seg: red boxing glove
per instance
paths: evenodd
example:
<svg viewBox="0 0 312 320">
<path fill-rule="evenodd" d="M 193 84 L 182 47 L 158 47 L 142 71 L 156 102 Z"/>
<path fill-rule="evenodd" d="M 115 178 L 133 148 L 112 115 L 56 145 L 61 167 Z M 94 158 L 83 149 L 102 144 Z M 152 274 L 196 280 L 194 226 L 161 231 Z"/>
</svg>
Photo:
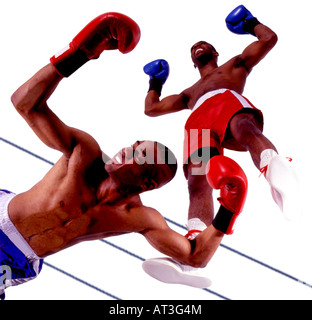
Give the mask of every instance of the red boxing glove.
<svg viewBox="0 0 312 320">
<path fill-rule="evenodd" d="M 243 170 L 236 162 L 229 158 L 221 155 L 212 157 L 208 163 L 207 178 L 209 185 L 214 189 L 220 189 L 220 198 L 217 198 L 221 204 L 221 206 L 212 223 L 216 229 L 225 234 L 232 234 L 234 230 L 234 225 L 237 218 L 242 211 L 247 197 L 248 183 L 247 178 Z"/>
<path fill-rule="evenodd" d="M 59 53 L 53 56 L 50 60 L 60 75 L 64 77 L 68 77 L 88 61 L 92 59 L 97 59 L 104 50 L 113 50 L 117 49 L 124 54 L 128 53 L 134 49 L 140 40 L 140 29 L 136 22 L 123 14 L 111 12 L 99 16 L 92 21 L 75 37 L 69 45 Z"/>
</svg>

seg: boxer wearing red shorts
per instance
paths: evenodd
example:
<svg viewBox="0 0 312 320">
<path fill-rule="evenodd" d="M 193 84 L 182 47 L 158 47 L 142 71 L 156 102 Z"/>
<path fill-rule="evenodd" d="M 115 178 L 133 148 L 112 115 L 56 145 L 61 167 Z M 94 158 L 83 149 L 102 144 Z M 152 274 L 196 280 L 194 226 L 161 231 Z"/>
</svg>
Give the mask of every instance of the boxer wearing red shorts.
<svg viewBox="0 0 312 320">
<path fill-rule="evenodd" d="M 198 150 L 208 147 L 212 147 L 217 148 L 219 154 L 223 154 L 223 148 L 226 148 L 237 151 L 248 151 L 243 146 L 236 142 L 232 136 L 228 126 L 234 115 L 241 113 L 248 113 L 253 114 L 261 131 L 263 130 L 263 117 L 262 112 L 251 104 L 246 98 L 232 90 L 224 89 L 218 89 L 204 94 L 196 103 L 185 125 L 184 155 L 183 160 L 184 166 L 188 163 L 193 154 L 198 155 Z M 203 150 L 200 156 L 203 157 L 204 153 Z"/>
<path fill-rule="evenodd" d="M 210 174 L 209 163 L 217 157 L 217 162 L 222 162 L 223 147 L 238 151 L 249 151 L 255 166 L 264 173 L 266 178 L 270 185 L 273 198 L 283 212 L 286 218 L 292 215 L 296 217 L 299 200 L 296 193 L 297 187 L 294 177 L 294 173 L 285 157 L 277 156 L 277 150 L 271 141 L 263 135 L 263 119 L 261 111 L 257 109 L 246 99 L 242 96 L 247 78 L 253 69 L 269 52 L 275 45 L 277 41 L 277 35 L 268 27 L 258 21 L 244 6 L 240 5 L 229 14 L 226 19 L 226 24 L 229 30 L 237 34 L 251 34 L 258 39 L 248 45 L 241 53 L 219 66 L 218 61 L 219 54 L 212 45 L 204 41 L 196 42 L 191 49 L 191 57 L 195 67 L 200 72 L 200 79 L 193 85 L 180 93 L 160 99 L 162 88 L 169 74 L 169 64 L 164 60 L 156 60 L 144 66 L 144 72 L 150 76 L 150 86 L 145 101 L 145 114 L 154 117 L 188 109 L 193 110 L 185 126 L 184 159 L 184 170 L 188 183 L 190 202 L 188 214 L 189 222 L 197 221 L 190 227 L 199 231 L 206 226 L 213 226 L 217 228 L 213 221 L 220 221 L 218 217 L 214 215 L 214 205 L 212 196 L 213 184 L 207 183 L 206 174 Z M 176 279 L 181 279 L 186 272 L 185 268 L 170 261 L 172 273 L 176 275 Z M 153 270 L 158 264 L 160 269 L 164 266 L 158 260 L 153 262 Z M 232 170 L 228 168 L 222 173 L 226 176 Z M 189 270 L 187 274 L 184 278 L 190 278 Z M 170 269 L 166 260 L 166 270 Z"/>
</svg>

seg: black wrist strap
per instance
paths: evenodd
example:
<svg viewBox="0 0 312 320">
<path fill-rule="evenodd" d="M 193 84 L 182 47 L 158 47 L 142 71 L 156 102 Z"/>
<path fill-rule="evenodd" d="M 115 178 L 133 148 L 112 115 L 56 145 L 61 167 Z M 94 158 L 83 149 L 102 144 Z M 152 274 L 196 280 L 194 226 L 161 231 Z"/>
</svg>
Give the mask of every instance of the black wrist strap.
<svg viewBox="0 0 312 320">
<path fill-rule="evenodd" d="M 234 213 L 230 211 L 221 205 L 219 210 L 214 219 L 212 222 L 212 225 L 218 230 L 223 233 L 225 233 L 227 232 L 230 225 L 231 224 Z"/>
<path fill-rule="evenodd" d="M 261 24 L 258 20 L 257 18 L 253 18 L 249 20 L 244 23 L 243 28 L 245 31 L 255 36 L 255 32 L 254 31 L 255 27 L 259 24 Z"/>
<path fill-rule="evenodd" d="M 55 67 L 60 74 L 65 77 L 68 77 L 76 71 L 87 62 L 89 61 L 89 59 L 84 51 L 80 49 L 76 51 L 71 55 L 62 61 L 58 62 L 55 66 Z"/>
<path fill-rule="evenodd" d="M 152 78 L 149 83 L 150 85 L 149 90 L 148 92 L 152 90 L 157 91 L 155 92 L 159 95 L 157 96 L 161 96 L 162 86 L 163 88 L 162 80 L 158 78 Z"/>
</svg>

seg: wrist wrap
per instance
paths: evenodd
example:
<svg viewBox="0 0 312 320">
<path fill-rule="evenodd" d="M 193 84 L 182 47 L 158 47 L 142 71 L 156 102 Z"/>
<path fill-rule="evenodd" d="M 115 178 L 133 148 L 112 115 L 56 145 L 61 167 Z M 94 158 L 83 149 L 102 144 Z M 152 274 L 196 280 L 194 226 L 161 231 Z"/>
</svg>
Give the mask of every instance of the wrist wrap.
<svg viewBox="0 0 312 320">
<path fill-rule="evenodd" d="M 254 31 L 255 27 L 259 24 L 261 24 L 258 20 L 257 18 L 253 18 L 249 20 L 244 23 L 243 28 L 245 31 L 255 36 L 255 32 Z"/>
<path fill-rule="evenodd" d="M 234 231 L 232 229 L 233 223 L 233 219 L 234 213 L 230 211 L 221 205 L 219 210 L 214 219 L 212 222 L 212 225 L 219 231 L 225 234 L 230 234 Z"/>
<path fill-rule="evenodd" d="M 161 96 L 161 93 L 163 85 L 162 80 L 158 78 L 152 78 L 149 83 L 150 85 L 149 90 L 148 92 L 152 90 L 157 91 L 155 92 L 159 95 L 157 96 Z"/>
<path fill-rule="evenodd" d="M 81 67 L 87 62 L 90 60 L 87 56 L 84 50 L 78 49 L 78 50 L 74 52 L 64 59 L 59 61 L 52 61 L 53 58 L 51 58 L 51 61 L 58 73 L 64 77 L 68 77 L 71 75 Z"/>
</svg>

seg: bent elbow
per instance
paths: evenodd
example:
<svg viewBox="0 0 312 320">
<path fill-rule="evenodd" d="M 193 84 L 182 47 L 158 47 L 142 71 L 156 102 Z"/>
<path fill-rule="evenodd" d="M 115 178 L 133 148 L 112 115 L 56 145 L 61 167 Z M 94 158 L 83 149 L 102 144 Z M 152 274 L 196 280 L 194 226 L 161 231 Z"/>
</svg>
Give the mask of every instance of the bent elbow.
<svg viewBox="0 0 312 320">
<path fill-rule="evenodd" d="M 278 40 L 278 37 L 276 33 L 272 31 L 272 32 L 265 37 L 265 39 L 262 39 L 266 42 L 266 46 L 270 49 L 272 49 L 276 44 Z"/>
<path fill-rule="evenodd" d="M 272 46 L 276 46 L 275 45 L 278 41 L 278 37 L 276 33 L 274 31 L 271 36 L 270 43 L 271 41 Z"/>
<path fill-rule="evenodd" d="M 144 113 L 146 116 L 150 116 L 151 117 L 152 116 L 150 111 L 146 109 L 145 108 Z"/>
<path fill-rule="evenodd" d="M 157 117 L 159 114 L 151 109 L 145 109 L 145 110 L 144 112 L 146 116 L 153 117 Z"/>
<path fill-rule="evenodd" d="M 208 263 L 209 262 L 203 261 L 192 261 L 188 264 L 192 267 L 198 269 L 202 269 L 206 267 Z"/>
<path fill-rule="evenodd" d="M 11 97 L 11 101 L 15 109 L 21 114 L 26 114 L 30 112 L 34 107 L 35 106 L 33 102 L 30 97 L 30 93 L 27 87 L 23 87 L 14 92 Z"/>
<path fill-rule="evenodd" d="M 197 269 L 204 268 L 209 264 L 210 258 L 205 257 L 204 259 L 199 257 L 192 256 L 187 262 L 187 264 L 194 268 L 199 268 Z"/>
<path fill-rule="evenodd" d="M 193 266 L 194 268 L 201 269 L 206 267 L 207 265 L 207 263 L 200 262 L 202 263 L 194 263 Z"/>
<path fill-rule="evenodd" d="M 17 91 L 13 93 L 11 97 L 11 101 L 15 109 L 19 112 L 23 111 L 23 102 L 22 104 L 23 99 L 21 99 L 21 96 L 19 92 Z"/>
</svg>

